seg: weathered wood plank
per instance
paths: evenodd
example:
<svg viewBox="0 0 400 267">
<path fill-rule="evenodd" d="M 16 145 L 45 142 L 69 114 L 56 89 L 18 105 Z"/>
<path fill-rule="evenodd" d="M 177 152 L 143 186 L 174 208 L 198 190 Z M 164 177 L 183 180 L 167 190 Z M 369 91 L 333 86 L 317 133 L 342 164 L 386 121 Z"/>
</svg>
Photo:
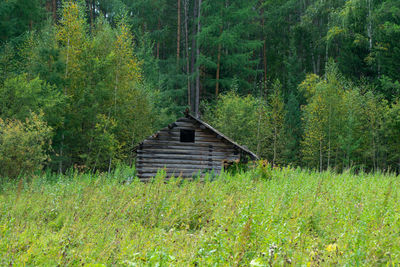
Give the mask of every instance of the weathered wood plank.
<svg viewBox="0 0 400 267">
<path fill-rule="evenodd" d="M 222 161 L 218 160 L 216 161 L 212 160 L 210 161 L 207 159 L 198 160 L 184 159 L 168 158 L 168 159 L 148 158 L 141 158 L 137 160 L 138 165 L 139 164 L 144 163 L 151 163 L 170 164 L 194 164 L 205 165 L 209 164 L 209 163 L 222 165 Z"/>
<path fill-rule="evenodd" d="M 225 147 L 215 147 L 217 148 L 211 147 L 191 147 L 171 146 L 167 146 L 161 145 L 163 146 L 151 145 L 145 145 L 140 149 L 136 151 L 139 153 L 157 153 L 161 152 L 162 153 L 166 152 L 168 153 L 172 152 L 181 153 L 189 153 L 194 151 L 196 152 L 203 153 L 207 152 L 208 153 L 217 152 L 221 153 L 234 154 L 235 150 L 233 148 Z"/>
<path fill-rule="evenodd" d="M 155 160 L 161 160 L 159 161 L 171 159 L 179 161 L 185 160 L 198 162 L 205 161 L 221 162 L 225 160 L 235 160 L 240 158 L 232 156 L 226 155 L 221 155 L 207 156 L 201 155 L 203 156 L 192 154 L 194 155 L 173 154 L 161 154 L 155 155 L 145 154 L 137 158 L 137 161 L 145 161 L 149 162 L 154 159 Z"/>
<path fill-rule="evenodd" d="M 208 173 L 167 173 L 165 176 L 165 178 L 169 178 L 173 177 L 178 178 L 178 177 L 185 178 L 190 178 L 203 177 Z M 138 174 L 138 176 L 141 180 L 143 178 L 147 179 L 150 179 L 156 177 L 157 174 L 151 173 L 146 173 L 142 174 Z M 216 175 L 220 174 L 215 172 L 214 174 Z"/>
<path fill-rule="evenodd" d="M 172 175 L 174 174 L 177 176 L 181 174 L 184 175 L 191 175 L 189 176 L 196 174 L 209 173 L 213 171 L 212 169 L 206 170 L 193 170 L 186 169 L 182 170 L 170 170 L 166 171 L 167 176 L 168 175 Z M 136 172 L 139 174 L 137 175 L 143 175 L 148 174 L 157 175 L 159 169 L 155 168 L 157 169 L 144 169 L 140 171 Z M 214 173 L 219 173 L 219 170 L 214 170 Z"/>
<path fill-rule="evenodd" d="M 202 148 L 202 149 L 173 148 L 167 148 L 161 147 L 163 148 L 145 148 L 138 150 L 137 151 L 138 155 L 145 154 L 175 154 L 194 155 L 192 154 L 199 155 L 235 155 L 235 154 L 234 150 L 226 149 L 215 149 L 217 150 L 211 149 L 206 149 Z"/>
<path fill-rule="evenodd" d="M 202 155 L 198 153 L 194 153 L 190 155 L 186 154 L 153 154 L 147 153 L 145 154 L 140 154 L 138 155 L 138 159 L 144 158 L 165 159 L 170 159 L 172 158 L 182 160 L 197 160 L 201 161 L 208 160 L 218 161 L 227 160 L 234 160 L 239 159 L 239 156 L 228 155 L 221 153 L 223 154 L 217 155 L 213 154 L 212 156 L 208 156 L 207 154 Z"/>
<path fill-rule="evenodd" d="M 166 168 L 167 172 L 176 171 L 184 171 L 182 172 L 189 171 L 196 171 L 203 170 L 207 171 L 218 168 L 216 167 L 208 166 L 200 167 L 200 168 L 196 165 L 189 166 L 191 165 L 181 166 L 175 165 L 175 167 Z M 139 165 L 139 169 L 138 167 L 137 170 L 138 172 L 155 171 L 163 169 L 166 169 L 162 166 L 158 166 L 160 167 L 154 166 L 145 166 Z"/>
<path fill-rule="evenodd" d="M 177 127 L 181 128 L 179 127 L 186 127 L 199 128 L 199 127 L 198 123 L 189 122 L 185 121 L 187 122 L 182 121 L 179 121 L 175 122 L 177 126 Z"/>
<path fill-rule="evenodd" d="M 154 139 L 154 140 L 167 141 L 172 141 L 179 142 L 180 140 L 180 136 L 166 135 L 161 135 L 161 134 L 155 138 Z M 190 144 L 193 144 L 199 142 L 220 143 L 221 143 L 221 140 L 219 140 L 215 137 L 210 138 L 208 137 L 200 137 L 196 136 L 195 138 L 195 142 Z"/>
<path fill-rule="evenodd" d="M 195 130 L 195 134 L 196 136 L 209 137 L 215 137 L 218 135 L 216 134 L 202 130 L 199 128 L 194 128 L 190 130 Z M 186 128 L 176 127 L 168 131 L 163 131 L 159 133 L 165 135 L 166 134 L 171 135 L 180 136 L 180 130 L 183 129 L 189 129 L 191 128 Z"/>
<path fill-rule="evenodd" d="M 144 141 L 143 140 L 143 144 L 158 144 L 156 145 L 163 144 L 177 145 L 184 146 L 207 146 L 212 145 L 215 147 L 224 147 L 228 146 L 230 147 L 234 147 L 233 145 L 219 141 L 218 143 L 213 142 L 209 142 L 197 141 L 194 143 L 187 143 L 181 142 L 178 140 L 162 140 L 152 139 L 148 139 Z"/>
<path fill-rule="evenodd" d="M 184 130 L 194 130 L 196 136 L 211 137 L 215 137 L 218 135 L 211 133 L 207 132 L 198 128 L 194 128 L 184 127 L 186 128 L 179 127 L 175 127 L 175 128 L 168 130 L 164 130 L 159 132 L 159 135 L 171 135 L 180 136 L 180 133 L 181 129 Z"/>
<path fill-rule="evenodd" d="M 137 166 L 137 169 L 145 168 L 149 167 L 152 168 L 162 168 L 178 170 L 183 169 L 220 169 L 222 164 L 211 164 L 206 163 L 204 164 L 194 164 L 188 163 L 182 164 L 176 163 L 178 164 L 168 163 L 161 163 L 139 162 Z"/>
</svg>

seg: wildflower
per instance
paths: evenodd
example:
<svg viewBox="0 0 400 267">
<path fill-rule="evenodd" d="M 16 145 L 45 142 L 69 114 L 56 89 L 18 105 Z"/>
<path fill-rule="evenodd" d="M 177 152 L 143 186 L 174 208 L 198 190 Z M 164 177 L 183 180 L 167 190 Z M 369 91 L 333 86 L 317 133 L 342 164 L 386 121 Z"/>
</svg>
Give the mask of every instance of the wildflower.
<svg viewBox="0 0 400 267">
<path fill-rule="evenodd" d="M 338 247 L 336 243 L 332 243 L 334 244 L 329 244 L 326 248 L 327 251 L 330 252 L 334 252 L 338 250 Z"/>
<path fill-rule="evenodd" d="M 255 259 L 254 259 L 250 262 L 250 266 L 266 266 L 261 263 L 261 259 L 257 258 Z"/>
</svg>

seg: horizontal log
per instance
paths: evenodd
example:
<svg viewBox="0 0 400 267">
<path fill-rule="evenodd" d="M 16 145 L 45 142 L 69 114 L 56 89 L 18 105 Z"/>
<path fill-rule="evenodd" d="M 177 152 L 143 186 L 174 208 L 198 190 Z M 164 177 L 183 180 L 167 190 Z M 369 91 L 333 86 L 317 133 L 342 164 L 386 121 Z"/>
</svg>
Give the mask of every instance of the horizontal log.
<svg viewBox="0 0 400 267">
<path fill-rule="evenodd" d="M 205 170 L 201 171 L 197 170 L 174 170 L 176 171 L 171 170 L 166 172 L 166 175 L 171 176 L 171 175 L 178 176 L 182 175 L 183 176 L 189 176 L 200 175 L 213 172 L 217 174 L 220 173 L 220 170 Z M 139 172 L 138 170 L 137 175 L 140 176 L 147 175 L 151 175 L 155 176 L 159 173 L 158 170 L 154 170 L 146 169 Z"/>
<path fill-rule="evenodd" d="M 192 129 L 188 128 L 176 127 L 168 131 L 161 131 L 160 134 L 166 134 L 180 136 L 180 130 L 182 129 L 195 130 L 195 135 L 198 136 L 211 137 L 215 137 L 218 135 L 210 131 L 206 131 L 199 128 L 194 128 Z"/>
<path fill-rule="evenodd" d="M 196 164 L 203 165 L 207 165 L 211 163 L 215 165 L 222 165 L 222 161 L 218 160 L 215 161 L 211 159 L 211 161 L 207 159 L 198 160 L 184 159 L 168 158 L 168 159 L 148 158 L 141 158 L 136 161 L 138 164 L 143 163 L 150 163 L 169 164 L 192 164 L 192 165 Z"/>
<path fill-rule="evenodd" d="M 155 166 L 141 166 L 139 165 L 137 169 L 137 171 L 142 173 L 143 172 L 153 171 L 157 172 L 159 170 L 163 169 L 167 171 L 168 172 L 174 172 L 179 171 L 187 172 L 191 171 L 195 172 L 200 171 L 209 171 L 213 169 L 216 169 L 216 167 L 211 167 L 213 166 L 208 167 L 204 167 L 200 168 L 198 166 L 194 165 L 188 165 L 184 166 L 174 165 L 177 167 L 171 167 L 166 169 L 162 166 L 159 167 Z"/>
<path fill-rule="evenodd" d="M 178 154 L 184 154 L 188 153 L 189 154 L 192 152 L 198 152 L 202 154 L 206 154 L 204 153 L 210 154 L 216 152 L 214 153 L 219 153 L 234 154 L 235 152 L 236 151 L 232 148 L 226 147 L 210 147 L 198 147 L 194 146 L 192 147 L 188 146 L 186 147 L 182 146 L 152 145 L 144 145 L 141 147 L 142 148 L 137 150 L 138 153 L 157 153 L 162 152 L 160 153 L 168 152 L 169 155 L 171 151 L 172 152 L 176 152 Z"/>
<path fill-rule="evenodd" d="M 191 157 L 183 157 L 179 158 L 175 157 L 171 158 L 165 157 L 152 158 L 148 157 L 150 158 L 145 158 L 137 159 L 137 165 L 139 162 L 150 163 L 155 160 L 160 161 L 154 163 L 162 163 L 162 161 L 169 159 L 177 161 L 177 162 L 181 160 L 193 161 L 200 162 L 206 162 L 210 161 L 214 163 L 213 164 L 222 164 L 227 161 L 229 162 L 239 160 L 236 158 L 225 157 L 223 158 L 215 158 L 215 157 L 210 159 L 206 158 L 204 158 L 197 160 Z"/>
<path fill-rule="evenodd" d="M 168 154 L 185 155 L 196 155 L 209 156 L 218 155 L 227 156 L 234 155 L 234 151 L 228 151 L 230 150 L 225 151 L 223 150 L 213 151 L 203 150 L 199 150 L 191 149 L 193 150 L 187 149 L 182 150 L 180 149 L 139 149 L 141 150 L 137 150 L 138 156 L 149 154 L 157 155 L 158 154 L 165 154 L 170 155 Z"/>
<path fill-rule="evenodd" d="M 154 159 L 166 159 L 187 160 L 192 160 L 207 161 L 211 160 L 213 161 L 234 160 L 240 159 L 240 157 L 238 156 L 220 153 L 222 154 L 218 155 L 215 154 L 211 156 L 199 154 L 200 153 L 194 154 L 196 153 L 190 154 L 156 154 L 146 153 L 144 154 L 139 154 L 138 156 L 138 160 L 147 158 Z"/>
<path fill-rule="evenodd" d="M 206 146 L 213 145 L 213 147 L 234 147 L 234 145 L 230 143 L 224 142 L 218 141 L 220 142 L 211 142 L 197 141 L 194 143 L 189 143 L 181 142 L 178 140 L 162 140 L 152 139 L 148 139 L 143 141 L 143 144 L 158 144 L 156 145 L 165 144 L 170 145 L 189 146 Z"/>
<path fill-rule="evenodd" d="M 179 175 L 172 175 L 167 174 L 165 178 L 166 182 L 167 181 L 172 177 L 178 178 L 178 177 L 182 178 L 186 180 L 192 180 L 198 176 L 196 175 L 187 174 Z M 145 182 L 149 182 L 153 180 L 153 177 L 154 179 L 156 175 L 152 174 L 145 174 L 141 175 L 138 175 L 140 181 Z M 201 182 L 203 180 L 202 177 L 206 176 L 203 174 L 199 176 Z"/>
<path fill-rule="evenodd" d="M 195 123 L 191 121 L 187 122 L 189 121 L 178 121 L 174 123 L 178 126 L 176 127 L 186 127 L 199 128 L 199 127 L 198 123 Z"/>
<path fill-rule="evenodd" d="M 176 163 L 178 164 L 168 163 L 157 163 L 143 162 L 139 162 L 136 168 L 138 169 L 150 167 L 151 168 L 159 168 L 164 169 L 164 168 L 168 170 L 171 169 L 175 170 L 186 169 L 200 169 L 198 170 L 205 169 L 220 169 L 222 164 L 223 163 L 219 164 L 217 163 L 213 164 L 212 161 L 209 165 L 208 163 L 204 164 L 196 164 L 190 163 L 182 164 Z"/>
<path fill-rule="evenodd" d="M 189 178 L 194 177 L 199 177 L 197 176 L 203 177 L 207 174 L 210 174 L 210 172 L 206 173 L 195 173 L 187 172 L 189 173 L 183 172 L 181 173 L 166 173 L 165 176 L 167 178 L 174 176 L 175 177 Z M 140 178 L 152 178 L 157 176 L 157 173 L 140 173 L 142 174 L 138 174 L 136 175 Z M 214 172 L 215 175 L 217 175 L 220 173 L 218 172 Z"/>
<path fill-rule="evenodd" d="M 159 131 L 159 135 L 174 135 L 179 137 L 181 129 L 184 130 L 194 130 L 196 136 L 212 137 L 216 137 L 217 134 L 216 134 L 202 130 L 199 128 L 190 128 L 184 127 L 186 128 L 180 127 L 176 127 L 170 130 L 165 130 Z"/>
<path fill-rule="evenodd" d="M 191 143 L 191 144 L 199 142 L 217 143 L 221 143 L 222 141 L 223 140 L 219 140 L 215 137 L 202 137 L 196 136 L 195 138 L 195 142 Z M 171 141 L 180 142 L 180 136 L 168 135 L 161 135 L 161 134 L 154 138 L 154 140 L 158 140 Z"/>
</svg>

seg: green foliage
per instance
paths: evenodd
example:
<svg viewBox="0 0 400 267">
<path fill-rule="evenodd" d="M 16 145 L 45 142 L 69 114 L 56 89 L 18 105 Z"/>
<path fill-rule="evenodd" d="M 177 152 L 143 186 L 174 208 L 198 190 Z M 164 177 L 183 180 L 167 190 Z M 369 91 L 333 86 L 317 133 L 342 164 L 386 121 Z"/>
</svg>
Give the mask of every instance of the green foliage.
<svg viewBox="0 0 400 267">
<path fill-rule="evenodd" d="M 36 171 L 42 169 L 49 159 L 49 149 L 50 151 L 52 129 L 43 121 L 43 113 L 39 113 L 39 116 L 33 113 L 23 122 L 16 120 L 2 120 L 0 117 L 0 176 L 4 177 L 15 178 L 21 174 L 31 174 Z"/>
<path fill-rule="evenodd" d="M 386 169 L 392 166 L 397 169 L 396 163 L 387 164 L 386 157 L 396 158 L 398 147 L 389 140 L 393 140 L 390 134 L 396 122 L 390 123 L 397 120 L 396 109 L 397 103 L 389 106 L 387 101 L 381 96 L 374 95 L 369 85 L 357 86 L 342 78 L 334 67 L 328 66 L 331 70 L 327 75 L 327 80 L 322 80 L 315 76 L 310 76 L 301 84 L 300 88 L 307 98 L 308 104 L 303 108 L 304 130 L 304 138 L 302 144 L 303 159 L 308 166 L 317 167 L 321 170 L 333 166 L 339 170 L 350 168 Z"/>
<path fill-rule="evenodd" d="M 53 168 L 63 171 L 73 165 L 85 166 L 90 169 L 109 169 L 122 160 L 128 162 L 132 161 L 132 148 L 140 141 L 151 133 L 154 120 L 151 113 L 152 103 L 143 81 L 139 61 L 134 54 L 133 37 L 127 25 L 122 20 L 113 29 L 105 19 L 98 19 L 90 31 L 84 15 L 84 8 L 81 2 L 64 1 L 59 25 L 54 26 L 48 25 L 42 32 L 31 34 L 22 48 L 20 54 L 25 61 L 23 67 L 28 74 L 5 81 L 3 101 L 7 113 L 5 117 L 17 116 L 22 119 L 28 111 L 40 108 L 45 112 L 46 121 L 54 128 L 55 134 L 54 139 Z M 28 77 L 38 77 L 28 82 Z"/>
<path fill-rule="evenodd" d="M 274 165 L 294 164 L 323 169 L 333 168 L 337 170 L 352 168 L 372 170 L 383 169 L 398 169 L 398 138 L 397 109 L 400 90 L 400 2 L 396 0 L 331 0 L 321 1 L 275 0 L 255 1 L 229 0 L 142 0 L 78 1 L 9 0 L 0 2 L 0 118 L 24 120 L 30 113 L 43 111 L 43 118 L 54 131 L 51 169 L 62 172 L 75 165 L 91 169 L 109 170 L 121 162 L 132 164 L 134 157 L 132 148 L 150 134 L 181 116 L 186 107 L 193 105 L 196 92 L 206 108 L 205 119 L 236 141 L 247 146 Z"/>
<path fill-rule="evenodd" d="M 36 27 L 41 25 L 41 23 L 45 17 L 45 12 L 44 7 L 41 0 L 9 0 L 5 1 L 0 1 L 0 45 L 5 42 L 10 41 L 17 41 L 26 31 L 35 29 Z"/>
<path fill-rule="evenodd" d="M 318 166 L 321 171 L 325 166 L 330 167 L 332 152 L 336 150 L 337 142 L 336 138 L 340 132 L 339 127 L 341 126 L 342 114 L 344 110 L 341 105 L 341 100 L 343 96 L 345 84 L 336 68 L 334 64 L 330 63 L 327 70 L 327 80 L 321 80 L 316 76 L 311 75 L 300 85 L 300 89 L 304 92 L 308 102 L 304 109 L 304 131 L 303 148 L 302 152 L 304 156 L 303 160 L 307 162 L 308 166 L 316 167 Z"/>
<path fill-rule="evenodd" d="M 212 107 L 208 107 L 204 116 L 206 121 L 208 121 L 214 127 L 240 144 L 248 146 L 251 150 L 256 150 L 258 143 L 264 138 L 264 134 L 259 132 L 259 131 L 269 130 L 263 124 L 266 120 L 266 113 L 262 105 L 257 99 L 250 95 L 243 97 L 238 96 L 235 92 L 228 92 L 230 93 L 220 95 L 214 109 Z"/>
<path fill-rule="evenodd" d="M 399 181 L 397 176 L 382 173 L 353 175 L 348 172 L 338 175 L 328 172 L 319 173 L 287 168 L 279 169 L 271 168 L 267 171 L 272 179 L 255 179 L 255 171 L 230 176 L 225 174 L 213 181 L 183 181 L 179 178 L 166 181 L 160 175 L 153 182 L 142 183 L 135 180 L 130 184 L 121 184 L 134 170 L 118 169 L 110 174 L 89 175 L 72 172 L 67 176 L 49 174 L 19 183 L 3 183 L 0 196 L 0 265 L 81 265 L 100 266 L 117 265 L 186 266 L 190 265 L 207 266 L 278 266 L 291 264 L 295 266 L 310 265 L 397 265 L 400 261 L 400 227 L 398 223 Z"/>
<path fill-rule="evenodd" d="M 254 38 L 256 32 L 259 25 L 252 20 L 257 16 L 256 10 L 252 8 L 256 3 L 256 1 L 244 1 L 204 0 L 202 3 L 201 31 L 197 37 L 200 43 L 201 53 L 199 64 L 204 68 L 205 76 L 211 76 L 203 82 L 209 95 L 214 94 L 215 85 L 218 81 L 222 92 L 230 88 L 234 79 L 235 79 L 242 93 L 251 91 L 252 84 L 249 83 L 249 78 L 256 75 L 255 67 L 259 60 L 252 57 L 252 54 L 262 46 L 261 41 Z M 216 74 L 219 63 L 220 73 L 219 80 L 216 81 Z"/>
<path fill-rule="evenodd" d="M 397 169 L 400 173 L 400 138 L 399 140 L 400 132 L 400 100 L 398 100 L 392 104 L 385 117 L 385 134 L 388 141 L 388 150 L 389 160 L 394 164 L 390 165 L 395 169 L 397 164 Z"/>
<path fill-rule="evenodd" d="M 273 178 L 272 171 L 273 171 L 272 166 L 268 161 L 264 160 L 258 160 L 260 161 L 256 162 L 255 173 L 253 178 L 256 179 L 264 180 L 268 180 Z"/>
<path fill-rule="evenodd" d="M 31 80 L 27 80 L 27 75 L 23 74 L 12 78 L 10 78 L 5 81 L 3 86 L 0 86 L 0 117 L 4 119 L 8 118 L 12 119 L 23 120 L 29 116 L 31 112 L 38 113 L 42 110 L 45 114 L 46 120 L 50 125 L 55 126 L 59 123 L 58 121 L 62 113 L 63 106 L 65 102 L 65 99 L 63 95 L 59 93 L 55 87 L 48 84 L 37 77 Z"/>
</svg>

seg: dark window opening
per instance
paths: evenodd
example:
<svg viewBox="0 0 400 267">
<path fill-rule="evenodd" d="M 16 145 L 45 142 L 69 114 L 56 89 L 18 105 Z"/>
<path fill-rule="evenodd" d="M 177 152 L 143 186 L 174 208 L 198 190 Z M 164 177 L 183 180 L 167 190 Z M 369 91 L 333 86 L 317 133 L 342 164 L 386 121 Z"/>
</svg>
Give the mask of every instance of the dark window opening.
<svg viewBox="0 0 400 267">
<path fill-rule="evenodd" d="M 181 129 L 180 132 L 180 142 L 193 143 L 195 142 L 195 130 L 189 130 Z"/>
</svg>

